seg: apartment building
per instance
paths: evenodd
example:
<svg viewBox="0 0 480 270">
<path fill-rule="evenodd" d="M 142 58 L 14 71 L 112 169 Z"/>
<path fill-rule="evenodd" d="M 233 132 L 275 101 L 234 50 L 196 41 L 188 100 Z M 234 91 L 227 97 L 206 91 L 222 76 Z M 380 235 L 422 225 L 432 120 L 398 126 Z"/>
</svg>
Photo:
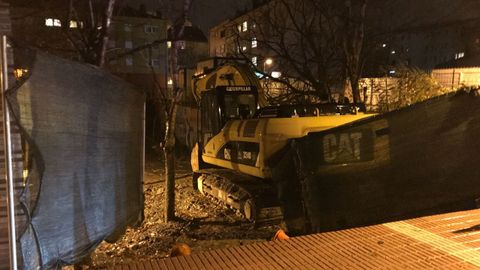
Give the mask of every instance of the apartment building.
<svg viewBox="0 0 480 270">
<path fill-rule="evenodd" d="M 168 20 L 162 18 L 160 12 L 151 12 L 142 8 L 132 8 L 127 6 L 115 9 L 108 35 L 109 41 L 106 56 L 106 63 L 105 67 L 115 74 L 145 90 L 152 89 L 158 83 L 163 86 L 167 85 L 166 72 L 167 38 Z M 67 10 L 64 1 L 35 2 L 29 1 L 15 1 L 11 8 L 12 26 L 12 37 L 20 46 L 36 48 L 65 58 L 83 61 L 79 56 L 78 49 L 79 40 L 88 37 L 89 33 L 85 32 L 87 22 L 82 20 L 85 10 L 78 10 L 81 14 L 77 16 L 73 16 L 68 25 L 64 25 Z M 146 47 L 129 55 L 128 52 L 139 47 Z M 157 42 L 155 46 L 148 45 Z"/>
<path fill-rule="evenodd" d="M 153 89 L 159 85 L 165 88 L 168 82 L 167 75 L 167 59 L 168 51 L 167 30 L 170 24 L 168 20 L 162 18 L 160 14 L 150 13 L 139 13 L 132 10 L 129 12 L 125 12 L 113 18 L 110 30 L 107 56 L 110 60 L 106 67 L 113 73 L 131 83 L 147 90 Z M 133 53 L 129 54 L 134 48 L 144 48 Z"/>
<path fill-rule="evenodd" d="M 273 65 L 275 65 L 272 57 L 273 53 L 262 47 L 258 40 L 259 35 L 265 34 L 258 31 L 257 26 L 262 20 L 262 15 L 268 8 L 268 1 L 257 1 L 254 9 L 239 14 L 234 18 L 226 20 L 211 28 L 209 32 L 209 51 L 210 57 L 247 57 L 253 65 L 257 66 L 260 70 L 265 71 L 274 70 Z"/>
<path fill-rule="evenodd" d="M 394 0 L 390 1 L 373 1 L 368 11 L 368 16 L 371 20 L 369 31 L 365 37 L 374 43 L 365 49 L 370 54 L 367 60 L 366 72 L 373 75 L 379 75 L 383 72 L 391 75 L 395 75 L 395 65 L 409 65 L 420 68 L 429 72 L 437 65 L 467 56 L 472 56 L 480 53 L 480 16 L 477 11 L 480 7 L 480 1 L 456 0 L 439 0 L 434 2 L 423 0 L 418 1 L 408 0 Z"/>
<path fill-rule="evenodd" d="M 474 55 L 480 53 L 480 1 L 458 0 L 440 0 L 433 2 L 426 0 L 399 0 L 385 1 L 375 0 L 368 2 L 365 24 L 365 41 L 363 46 L 364 56 L 364 72 L 369 76 L 394 76 L 396 65 L 409 65 L 417 67 L 429 72 L 437 65 L 469 55 Z M 271 7 L 275 0 L 258 3 L 255 8 L 223 22 L 211 28 L 209 35 L 209 52 L 211 57 L 245 56 L 261 70 L 278 71 L 277 75 L 281 74 L 286 65 L 275 60 L 275 52 L 267 50 L 259 40 L 269 40 L 268 35 L 276 31 L 258 31 L 257 25 L 262 23 L 267 12 L 275 12 Z"/>
</svg>

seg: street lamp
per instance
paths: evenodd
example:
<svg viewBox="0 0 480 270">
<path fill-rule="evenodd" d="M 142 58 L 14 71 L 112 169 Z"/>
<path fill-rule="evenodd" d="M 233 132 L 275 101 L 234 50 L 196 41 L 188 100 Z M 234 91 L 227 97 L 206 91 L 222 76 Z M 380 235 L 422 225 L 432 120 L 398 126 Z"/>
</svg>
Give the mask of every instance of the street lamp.
<svg viewBox="0 0 480 270">
<path fill-rule="evenodd" d="M 269 58 L 265 59 L 263 66 L 263 72 L 266 73 L 266 66 L 271 66 L 273 64 L 273 60 L 272 58 Z"/>
</svg>

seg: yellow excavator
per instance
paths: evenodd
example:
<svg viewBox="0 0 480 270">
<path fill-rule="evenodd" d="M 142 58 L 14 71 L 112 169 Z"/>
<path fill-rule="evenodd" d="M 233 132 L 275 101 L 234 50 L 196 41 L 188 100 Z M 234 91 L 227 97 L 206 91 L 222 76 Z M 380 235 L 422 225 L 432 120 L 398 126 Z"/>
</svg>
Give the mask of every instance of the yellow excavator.
<svg viewBox="0 0 480 270">
<path fill-rule="evenodd" d="M 480 169 L 478 162 L 480 127 L 480 101 L 478 89 L 466 89 L 436 97 L 387 113 L 376 115 L 359 112 L 357 106 L 350 104 L 327 104 L 267 106 L 264 101 L 260 81 L 247 65 L 226 62 L 201 74 L 193 79 L 193 92 L 199 104 L 198 142 L 192 154 L 193 180 L 194 187 L 204 194 L 212 196 L 239 210 L 247 219 L 260 224 L 282 222 L 290 234 L 335 230 L 380 223 L 451 211 L 477 208 L 480 200 Z"/>
<path fill-rule="evenodd" d="M 199 114 L 198 141 L 192 152 L 193 184 L 201 193 L 212 196 L 241 212 L 249 220 L 259 224 L 270 224 L 279 223 L 283 218 L 284 205 L 278 200 L 278 189 L 272 180 L 272 166 L 276 156 L 282 155 L 282 151 L 291 139 L 304 137 L 313 132 L 319 132 L 369 117 L 373 115 L 359 112 L 357 107 L 350 104 L 345 105 L 331 104 L 274 106 L 266 106 L 266 102 L 262 99 L 262 88 L 259 78 L 247 65 L 236 62 L 228 62 L 194 77 L 192 84 L 193 93 L 199 105 Z M 359 158 L 358 137 L 351 136 L 331 147 L 340 149 L 344 145 L 348 144 L 348 153 L 352 159 Z"/>
</svg>

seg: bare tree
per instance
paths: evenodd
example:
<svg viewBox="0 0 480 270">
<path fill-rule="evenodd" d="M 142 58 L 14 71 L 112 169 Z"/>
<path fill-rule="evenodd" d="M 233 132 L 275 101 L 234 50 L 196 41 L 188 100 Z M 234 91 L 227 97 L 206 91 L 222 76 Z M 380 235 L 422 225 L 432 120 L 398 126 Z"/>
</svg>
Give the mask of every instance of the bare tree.
<svg viewBox="0 0 480 270">
<path fill-rule="evenodd" d="M 296 1 L 284 0 L 270 2 L 271 7 L 264 9 L 261 20 L 256 23 L 256 27 L 253 31 L 259 47 L 275 60 L 275 65 L 281 66 L 284 78 L 283 82 L 287 86 L 290 93 L 304 95 L 306 89 L 312 89 L 311 93 L 323 99 L 328 98 L 333 82 L 333 71 L 339 67 L 339 61 L 334 44 L 336 44 L 336 28 L 333 24 L 332 9 L 324 8 L 321 2 L 309 0 Z M 300 90 L 296 81 L 300 79 L 306 86 Z"/>
<path fill-rule="evenodd" d="M 81 1 L 69 0 L 66 14 L 62 22 L 62 26 L 63 32 L 71 44 L 76 50 L 84 61 L 88 63 L 103 67 L 106 61 L 106 51 L 108 44 L 108 33 L 112 18 L 116 0 L 111 0 L 103 1 L 95 0 Z M 71 31 L 72 25 L 76 31 Z"/>
<path fill-rule="evenodd" d="M 365 17 L 367 4 L 367 0 L 345 0 L 345 13 L 343 19 L 343 38 L 344 58 L 347 77 L 351 87 L 353 100 L 354 104 L 360 102 L 359 81 L 361 77 L 362 65 L 362 54 L 365 32 Z"/>
<path fill-rule="evenodd" d="M 181 42 L 180 38 L 183 36 L 185 27 L 188 25 L 189 12 L 193 4 L 193 0 L 184 0 L 183 11 L 180 17 L 175 20 L 175 24 L 171 27 L 170 31 L 172 39 L 172 45 L 169 56 L 169 75 L 171 76 L 172 84 L 172 92 L 166 107 L 166 115 L 164 147 L 165 165 L 166 193 L 165 202 L 165 222 L 171 221 L 175 216 L 175 129 L 177 110 L 177 106 L 183 94 L 183 90 L 179 86 L 178 53 L 181 46 Z M 171 2 L 171 7 L 173 7 L 173 0 Z"/>
<path fill-rule="evenodd" d="M 76 58 L 88 63 L 99 66 L 103 66 L 105 62 L 105 57 L 108 40 L 108 34 L 111 20 L 114 12 L 114 8 L 121 7 L 124 0 L 71 0 L 65 1 L 57 0 L 29 1 L 11 0 L 13 14 L 12 19 L 13 35 L 13 40 L 17 43 L 39 48 L 58 55 L 69 58 Z M 32 21 L 34 24 L 42 21 L 49 26 L 48 33 L 37 26 L 32 27 Z"/>
<path fill-rule="evenodd" d="M 344 89 L 345 80 L 349 79 L 358 97 L 358 81 L 361 71 L 364 24 L 366 4 L 366 0 L 359 1 L 307 0 L 294 1 L 290 0 L 272 0 L 249 15 L 248 20 L 251 24 L 248 34 L 243 33 L 241 24 L 234 35 L 236 47 L 230 49 L 236 55 L 240 55 L 250 60 L 257 55 L 262 55 L 274 59 L 275 66 L 280 68 L 282 72 L 281 78 L 273 78 L 262 63 L 253 63 L 258 72 L 262 73 L 272 81 L 277 82 L 286 88 L 281 99 L 293 99 L 307 95 L 323 100 L 329 100 L 334 90 Z M 251 43 L 255 42 L 256 49 L 251 52 L 247 50 Z M 266 59 L 255 59 L 259 62 Z"/>
</svg>

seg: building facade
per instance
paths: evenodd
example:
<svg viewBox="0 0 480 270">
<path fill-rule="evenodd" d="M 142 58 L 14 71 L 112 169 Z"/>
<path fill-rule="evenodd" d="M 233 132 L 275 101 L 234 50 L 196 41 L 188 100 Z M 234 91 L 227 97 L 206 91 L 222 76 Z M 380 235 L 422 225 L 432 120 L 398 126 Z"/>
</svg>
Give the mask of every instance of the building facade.
<svg viewBox="0 0 480 270">
<path fill-rule="evenodd" d="M 108 34 L 108 47 L 106 53 L 106 62 L 105 67 L 113 73 L 144 90 L 148 91 L 158 84 L 166 87 L 167 30 L 170 24 L 167 20 L 162 18 L 159 12 L 150 12 L 142 8 L 136 9 L 127 6 L 122 8 L 117 7 L 114 11 Z M 11 8 L 12 20 L 12 37 L 22 47 L 31 47 L 73 60 L 86 61 L 80 51 L 84 50 L 86 46 L 95 46 L 96 40 L 84 41 L 92 35 L 96 35 L 101 32 L 93 33 L 92 27 L 86 25 L 92 23 L 85 19 L 88 13 L 80 7 L 77 11 L 79 15 L 73 16 L 68 22 L 65 18 L 68 9 L 62 1 L 37 2 L 25 1 L 15 1 Z M 142 48 L 131 53 L 130 52 L 138 47 Z M 103 12 L 100 8 L 95 12 Z M 150 45 L 155 43 L 155 47 Z"/>
<path fill-rule="evenodd" d="M 159 85 L 163 88 L 167 85 L 168 81 L 167 77 L 167 61 L 168 51 L 167 30 L 170 24 L 168 20 L 163 19 L 152 14 L 147 14 L 143 16 L 115 16 L 112 20 L 110 28 L 108 50 L 107 56 L 110 60 L 108 61 L 107 68 L 113 73 L 129 82 L 146 90 L 153 89 Z M 144 48 L 133 53 L 128 53 L 137 48 Z"/>
<path fill-rule="evenodd" d="M 368 75 L 395 74 L 395 66 L 402 65 L 413 66 L 429 72 L 436 66 L 442 63 L 468 56 L 477 55 L 480 51 L 480 16 L 477 11 L 480 7 L 480 1 L 456 0 L 452 1 L 440 0 L 434 3 L 424 0 L 417 1 L 407 0 L 393 0 L 391 1 L 373 1 L 368 13 L 368 18 L 374 18 L 371 23 L 370 32 L 366 34 L 367 39 L 372 40 L 374 44 L 367 47 L 367 51 L 370 55 L 366 58 Z"/>
<path fill-rule="evenodd" d="M 433 2 L 425 0 L 398 0 L 386 1 L 374 0 L 368 2 L 365 19 L 365 36 L 362 47 L 362 56 L 361 69 L 363 77 L 376 77 L 395 76 L 398 67 L 411 66 L 429 72 L 436 66 L 442 63 L 468 56 L 480 54 L 480 1 L 458 0 L 451 1 L 443 0 Z M 283 15 L 271 7 L 277 0 L 271 0 L 258 5 L 254 9 L 222 22 L 211 29 L 209 35 L 209 52 L 211 57 L 221 57 L 242 56 L 248 59 L 257 69 L 265 72 L 272 76 L 281 76 L 285 74 L 298 74 L 295 68 L 291 68 L 287 62 L 277 59 L 278 51 L 265 46 L 265 41 L 278 38 L 278 32 L 272 24 L 268 29 L 259 30 L 259 25 L 268 18 L 266 14 L 273 13 L 272 17 L 279 17 Z M 314 67 L 317 80 L 322 81 L 333 80 L 346 77 L 341 69 L 321 75 L 320 68 Z M 288 41 L 284 45 L 295 48 L 295 35 L 286 34 L 284 38 Z M 301 62 L 308 62 L 298 53 L 292 49 L 292 55 Z M 323 40 L 326 49 L 335 40 Z M 276 23 L 281 27 L 285 27 L 280 18 Z M 339 59 L 326 59 L 325 63 L 331 63 Z M 302 1 L 297 1 L 295 5 L 300 6 Z M 292 4 L 293 12 L 298 12 Z M 317 15 L 325 16 L 326 12 Z M 337 34 L 343 34 L 340 30 Z"/>
<path fill-rule="evenodd" d="M 263 71 L 275 70 L 275 63 L 272 57 L 274 53 L 267 50 L 258 40 L 260 37 L 264 39 L 269 37 L 263 33 L 259 33 L 257 25 L 262 23 L 262 16 L 268 8 L 268 1 L 257 1 L 254 9 L 243 13 L 231 19 L 224 21 L 210 29 L 209 34 L 209 51 L 210 57 L 246 57 L 254 65 Z"/>
</svg>

